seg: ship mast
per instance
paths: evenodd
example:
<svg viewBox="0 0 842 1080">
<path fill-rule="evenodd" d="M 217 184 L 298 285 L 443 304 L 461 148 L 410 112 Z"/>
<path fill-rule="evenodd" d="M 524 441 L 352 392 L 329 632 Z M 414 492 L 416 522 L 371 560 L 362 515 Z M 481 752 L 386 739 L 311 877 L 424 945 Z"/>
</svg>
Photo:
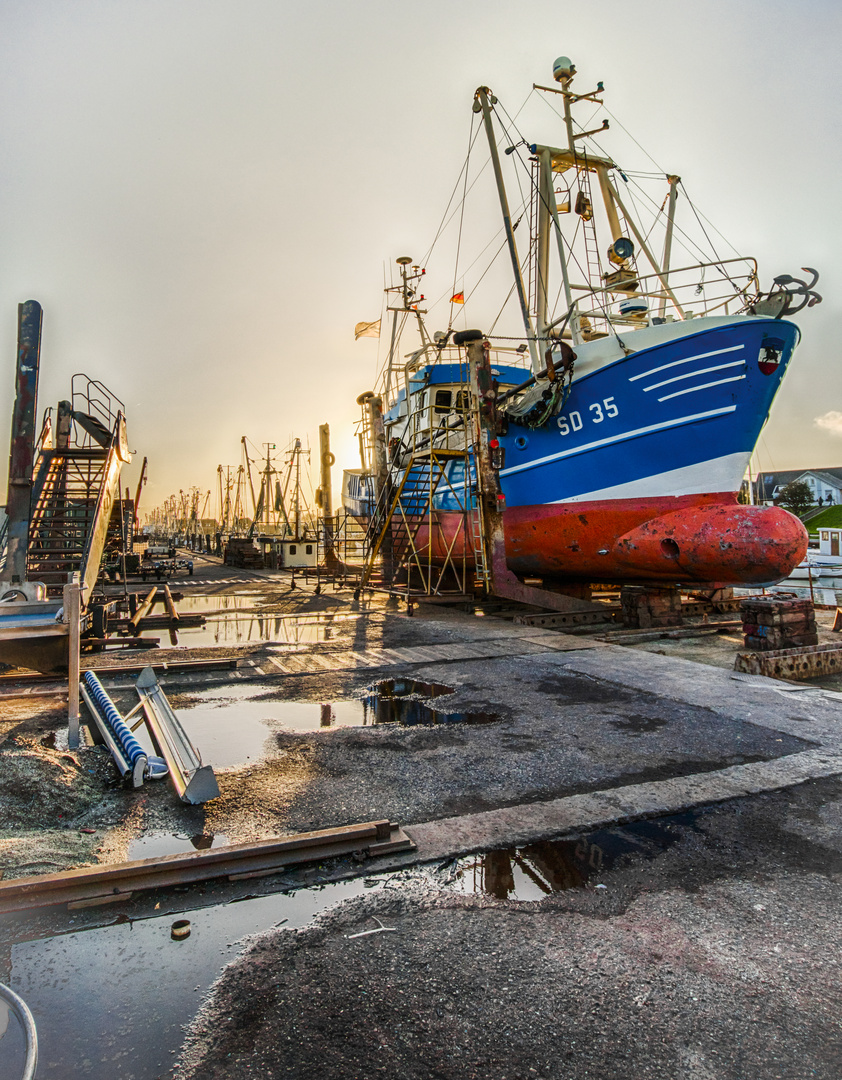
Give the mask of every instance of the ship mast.
<svg viewBox="0 0 842 1080">
<path fill-rule="evenodd" d="M 400 305 L 387 305 L 387 310 L 393 313 L 391 336 L 383 399 L 385 408 L 389 406 L 393 380 L 402 368 L 397 362 L 397 352 L 406 316 L 412 314 L 416 316 L 421 341 L 425 352 L 432 344 L 422 318 L 427 312 L 419 308 L 419 303 L 424 301 L 424 295 L 416 296 L 415 283 L 419 281 L 426 271 L 412 262 L 412 258 L 408 256 L 397 257 L 396 262 L 400 268 L 401 284 L 385 289 L 386 293 L 398 292 L 400 296 Z"/>
<path fill-rule="evenodd" d="M 520 307 L 526 333 L 528 347 L 533 371 L 536 375 L 543 370 L 545 366 L 540 358 L 537 346 L 536 336 L 529 310 L 520 265 L 508 201 L 492 125 L 491 106 L 496 100 L 486 87 L 479 87 L 475 94 L 474 111 L 482 112 L 498 193 Z"/>
</svg>

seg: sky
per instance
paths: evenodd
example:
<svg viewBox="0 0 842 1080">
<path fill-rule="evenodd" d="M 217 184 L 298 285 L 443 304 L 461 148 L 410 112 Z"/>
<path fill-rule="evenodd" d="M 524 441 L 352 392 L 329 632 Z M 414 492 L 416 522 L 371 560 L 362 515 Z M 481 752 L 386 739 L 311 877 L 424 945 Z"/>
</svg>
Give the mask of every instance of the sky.
<svg viewBox="0 0 842 1080">
<path fill-rule="evenodd" d="M 824 303 L 797 316 L 804 338 L 759 443 L 755 466 L 766 470 L 842 465 L 842 377 L 835 325 L 840 319 L 839 247 L 842 230 L 842 80 L 838 58 L 842 11 L 838 3 L 729 0 L 615 2 L 426 0 L 407 6 L 381 0 L 0 0 L 0 444 L 4 445 L 13 396 L 18 302 L 32 298 L 44 305 L 40 409 L 68 395 L 71 374 L 82 371 L 108 385 L 126 404 L 130 446 L 138 455 L 123 475 L 133 489 L 143 456 L 150 458 L 141 514 L 180 489 L 216 490 L 216 466 L 240 463 L 240 438 L 285 447 L 295 435 L 318 447 L 318 425 L 329 422 L 338 469 L 355 466 L 356 395 L 373 387 L 385 342 L 352 337 L 354 324 L 380 316 L 383 284 L 399 254 L 420 259 L 430 247 L 466 155 L 475 87 L 488 84 L 513 116 L 535 82 L 548 84 L 556 55 L 574 58 L 579 91 L 604 81 L 606 104 L 659 164 L 681 175 L 696 204 L 738 251 L 757 256 L 764 286 L 776 275 L 815 266 Z M 454 276 L 454 223 L 424 282 L 433 298 L 449 292 Z M 517 122 L 530 141 L 562 142 L 558 118 L 530 104 Z M 463 239 L 462 268 L 500 228 L 497 219 Z M 489 223 L 495 211 L 488 170 L 474 189 Z M 458 314 L 485 330 L 497 311 L 490 303 Z M 622 164 L 619 151 L 614 129 L 599 141 Z M 5 452 L 0 450 L 0 490 L 5 491 Z"/>
</svg>

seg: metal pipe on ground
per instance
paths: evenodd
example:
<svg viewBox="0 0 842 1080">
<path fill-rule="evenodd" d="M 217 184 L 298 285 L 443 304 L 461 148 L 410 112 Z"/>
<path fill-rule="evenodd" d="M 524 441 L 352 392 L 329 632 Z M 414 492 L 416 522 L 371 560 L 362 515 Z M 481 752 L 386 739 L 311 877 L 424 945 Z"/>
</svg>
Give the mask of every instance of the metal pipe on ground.
<svg viewBox="0 0 842 1080">
<path fill-rule="evenodd" d="M 178 624 L 179 622 L 179 615 L 175 607 L 174 601 L 168 584 L 165 583 L 163 587 L 164 591 L 164 600 L 171 622 Z"/>
<path fill-rule="evenodd" d="M 155 601 L 157 592 L 157 585 L 153 587 L 138 607 L 136 611 L 129 621 L 132 626 L 136 629 L 141 619 L 145 617 L 151 609 Z"/>
<path fill-rule="evenodd" d="M 153 669 L 149 667 L 143 670 L 136 683 L 137 692 L 142 702 L 148 728 L 159 751 L 166 762 L 173 785 L 181 800 L 193 804 L 200 804 L 220 796 L 219 787 L 211 766 L 202 766 L 201 757 L 184 730 L 159 684 Z"/>
</svg>

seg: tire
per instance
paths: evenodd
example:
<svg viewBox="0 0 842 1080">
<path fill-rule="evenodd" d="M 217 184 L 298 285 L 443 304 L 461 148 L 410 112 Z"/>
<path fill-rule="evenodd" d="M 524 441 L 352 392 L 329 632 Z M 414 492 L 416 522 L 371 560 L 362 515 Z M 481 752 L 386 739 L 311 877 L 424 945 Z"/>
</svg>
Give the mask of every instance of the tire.
<svg viewBox="0 0 842 1080">
<path fill-rule="evenodd" d="M 92 609 L 92 627 L 93 633 L 96 638 L 102 639 L 107 636 L 108 624 L 108 611 L 104 606 L 98 605 Z"/>
</svg>

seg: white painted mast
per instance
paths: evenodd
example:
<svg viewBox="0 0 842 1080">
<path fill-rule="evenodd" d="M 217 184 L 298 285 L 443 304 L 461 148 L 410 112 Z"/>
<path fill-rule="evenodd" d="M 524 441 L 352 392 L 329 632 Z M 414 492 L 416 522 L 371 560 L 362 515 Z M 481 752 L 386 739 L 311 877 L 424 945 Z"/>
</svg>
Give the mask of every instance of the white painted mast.
<svg viewBox="0 0 842 1080">
<path fill-rule="evenodd" d="M 667 179 L 669 186 L 669 191 L 666 229 L 662 265 L 663 274 L 668 281 L 670 264 L 675 212 L 680 177 L 676 175 L 668 175 Z M 660 300 L 658 315 L 662 320 L 665 316 L 667 297 L 665 293 Z"/>
</svg>

